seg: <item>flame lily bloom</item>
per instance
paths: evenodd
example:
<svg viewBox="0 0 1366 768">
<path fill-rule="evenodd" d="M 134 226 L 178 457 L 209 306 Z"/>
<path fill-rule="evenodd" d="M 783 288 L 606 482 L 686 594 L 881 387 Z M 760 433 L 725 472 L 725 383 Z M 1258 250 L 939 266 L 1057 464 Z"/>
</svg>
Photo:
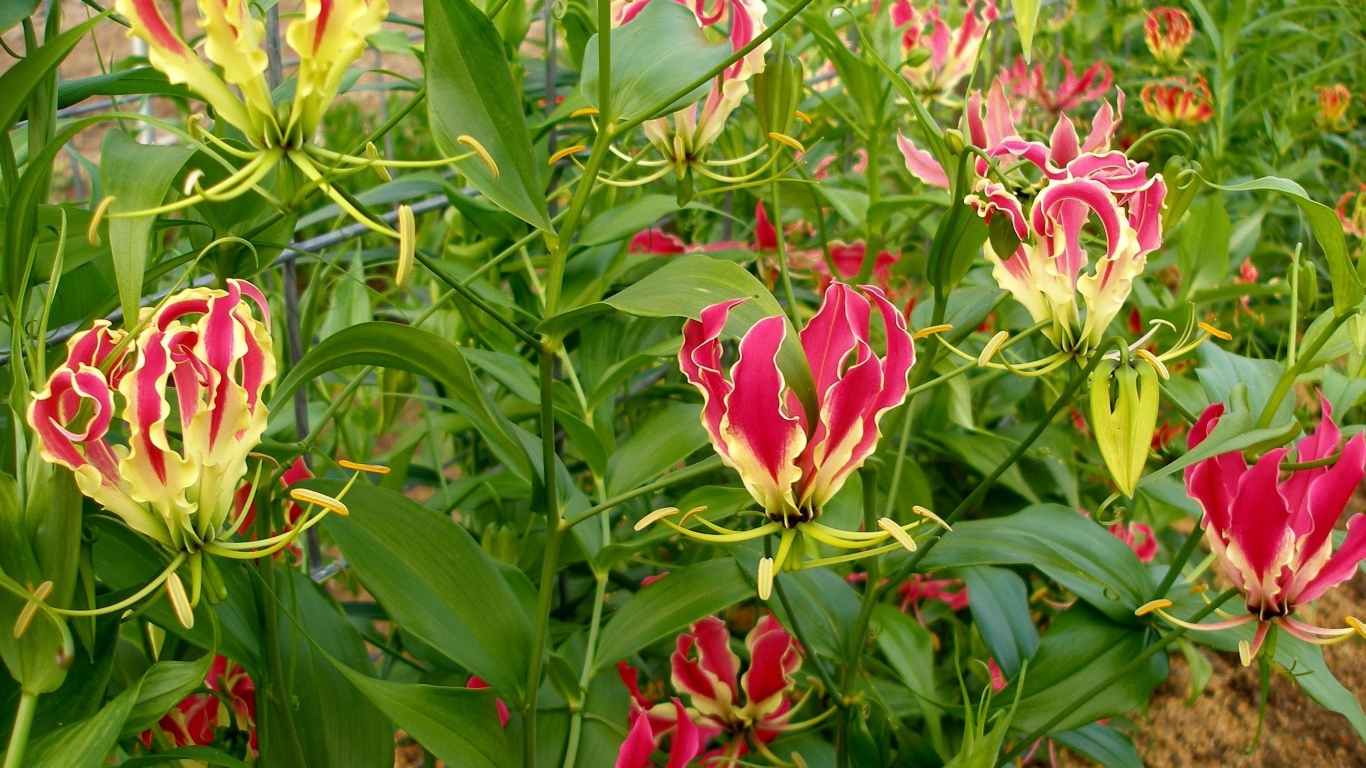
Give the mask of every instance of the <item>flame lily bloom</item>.
<svg viewBox="0 0 1366 768">
<path fill-rule="evenodd" d="M 941 18 L 938 5 L 932 3 L 928 9 L 920 11 L 908 0 L 897 0 L 891 11 L 892 26 L 897 29 L 903 29 L 901 39 L 903 61 L 917 55 L 927 56 L 923 62 L 902 68 L 907 80 L 925 97 L 942 101 L 951 94 L 955 86 L 971 72 L 976 63 L 981 46 L 991 24 L 997 17 L 998 13 L 994 0 L 985 0 L 980 10 L 978 0 L 968 0 L 961 24 L 953 29 Z"/>
<path fill-rule="evenodd" d="M 246 737 L 248 750 L 253 756 L 258 753 L 254 683 L 241 666 L 221 655 L 216 655 L 204 682 L 205 687 L 222 695 L 230 704 L 231 713 L 224 711 L 220 697 L 210 694 L 192 694 L 181 701 L 158 722 L 158 726 L 176 748 L 191 746 L 210 746 L 215 742 L 217 728 L 229 726 L 229 733 L 236 732 Z M 149 729 L 141 734 L 142 742 L 150 748 L 154 733 Z"/>
<path fill-rule="evenodd" d="M 616 768 L 645 768 L 660 738 L 672 732 L 669 768 L 682 768 L 700 754 L 705 763 L 743 758 L 752 748 L 766 753 L 766 745 L 787 728 L 795 708 L 789 698 L 795 688 L 794 676 L 803 663 L 801 647 L 772 615 L 763 616 L 745 640 L 750 656 L 749 668 L 741 675 L 741 660 L 729 649 L 730 633 L 723 621 L 710 616 L 692 625 L 690 632 L 678 636 L 676 652 L 671 657 L 672 682 L 676 690 L 688 697 L 691 706 L 686 709 L 678 698 L 656 705 L 639 693 L 634 669 L 623 671 L 622 676 L 633 696 L 632 726 L 615 764 Z M 701 755 L 712 739 L 721 739 L 723 746 Z"/>
<path fill-rule="evenodd" d="M 1213 117 L 1212 96 L 1203 77 L 1196 76 L 1188 83 L 1184 78 L 1168 83 L 1148 83 L 1141 92 L 1141 99 L 1146 113 L 1166 127 L 1190 127 L 1207 121 Z"/>
<path fill-rule="evenodd" d="M 1193 36 L 1193 24 L 1188 14 L 1180 9 L 1167 6 L 1161 6 L 1149 12 L 1144 23 L 1144 38 L 1149 50 L 1162 67 L 1172 67 L 1179 63 L 1186 48 Z"/>
<path fill-rule="evenodd" d="M 1135 552 L 1141 562 L 1150 564 L 1154 559 L 1158 550 L 1155 533 L 1148 524 L 1136 522 L 1131 522 L 1126 525 L 1122 523 L 1111 524 L 1108 528 L 1110 533 L 1124 542 Z"/>
<path fill-rule="evenodd" d="M 682 534 L 716 543 L 737 542 L 782 532 L 776 557 L 760 560 L 759 595 L 767 600 L 776 567 L 801 567 L 801 554 L 788 558 L 798 533 L 837 548 L 862 549 L 894 540 L 887 548 L 836 558 L 836 562 L 901 547 L 916 548 L 907 530 L 924 521 L 903 526 L 883 518 L 880 532 L 844 532 L 816 522 L 823 507 L 874 450 L 880 435 L 878 424 L 884 413 L 902 403 L 908 391 L 907 376 L 914 361 L 914 348 L 903 317 L 879 289 L 867 285 L 859 289 L 835 281 L 825 293 L 822 306 L 799 335 L 816 388 L 816 410 L 811 419 L 778 368 L 777 357 L 787 332 L 787 321 L 782 316 L 760 319 L 739 342 L 739 359 L 727 373 L 723 371 L 721 334 L 732 309 L 746 299 L 727 300 L 702 310 L 701 319 L 686 322 L 679 364 L 685 376 L 704 396 L 702 420 L 711 442 L 724 463 L 738 471 L 747 490 L 764 510 L 769 522 L 754 529 L 737 532 L 706 523 L 719 533 L 696 533 L 668 519 L 679 511 L 673 508 L 658 510 L 637 523 L 637 530 L 660 521 Z M 869 342 L 872 309 L 875 304 L 887 337 L 885 356 L 876 356 Z"/>
<path fill-rule="evenodd" d="M 1112 71 L 1105 63 L 1097 61 L 1078 76 L 1070 59 L 1065 56 L 1061 59 L 1064 69 L 1062 81 L 1050 87 L 1043 63 L 1038 63 L 1031 69 L 1025 63 L 1022 57 L 1018 57 L 1012 66 L 1002 68 L 1000 77 L 1012 96 L 1022 101 L 1017 102 L 1019 112 L 1013 116 L 1021 120 L 1026 105 L 1038 104 L 1053 118 L 1058 118 L 1065 112 L 1079 108 L 1082 104 L 1102 98 L 1109 89 L 1113 81 Z"/>
<path fill-rule="evenodd" d="M 1292 617 L 1297 608 L 1315 600 L 1356 573 L 1357 565 L 1366 558 L 1366 516 L 1354 513 L 1348 521 L 1346 538 L 1335 553 L 1331 533 L 1366 472 L 1366 435 L 1356 434 L 1343 445 L 1339 429 L 1332 420 L 1331 407 L 1323 398 L 1323 417 L 1315 432 L 1301 439 L 1295 449 L 1297 462 L 1315 462 L 1341 454 L 1333 465 L 1290 471 L 1282 477 L 1281 466 L 1290 448 L 1268 451 L 1250 468 L 1239 451 L 1216 455 L 1184 469 L 1185 489 L 1204 509 L 1205 538 L 1233 584 L 1244 594 L 1247 615 L 1195 628 L 1216 629 L 1257 621 L 1255 640 L 1240 649 L 1245 665 L 1256 656 L 1272 624 L 1300 639 L 1320 644 L 1345 640 L 1358 630 L 1317 628 Z M 1188 439 L 1191 450 L 1205 441 L 1224 413 L 1223 403 L 1209 405 L 1190 431 Z"/>
<path fill-rule="evenodd" d="M 1319 121 L 1324 125 L 1335 129 L 1349 127 L 1350 123 L 1347 116 L 1351 103 L 1352 95 L 1344 84 L 1339 83 L 1331 86 L 1317 88 L 1317 98 L 1319 109 Z"/>
<path fill-rule="evenodd" d="M 1358 183 L 1358 189 L 1345 193 L 1339 200 L 1336 206 L 1336 212 L 1345 231 L 1359 238 L 1366 238 L 1366 183 Z"/>
</svg>

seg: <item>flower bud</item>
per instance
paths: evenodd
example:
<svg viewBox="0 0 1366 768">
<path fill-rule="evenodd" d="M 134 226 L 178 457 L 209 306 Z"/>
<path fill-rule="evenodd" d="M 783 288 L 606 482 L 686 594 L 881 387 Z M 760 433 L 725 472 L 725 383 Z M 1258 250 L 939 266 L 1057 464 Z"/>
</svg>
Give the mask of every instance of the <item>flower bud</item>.
<svg viewBox="0 0 1366 768">
<path fill-rule="evenodd" d="M 1177 8 L 1163 6 L 1150 11 L 1145 22 L 1144 38 L 1151 53 L 1163 67 L 1173 67 L 1179 62 L 1193 35 L 1193 24 L 1188 14 Z"/>
<path fill-rule="evenodd" d="M 1118 489 L 1131 498 L 1143 473 L 1157 420 L 1159 397 L 1158 372 L 1152 365 L 1140 362 L 1136 364 L 1102 363 L 1090 376 L 1092 427 L 1106 465 Z M 1117 384 L 1117 394 L 1112 407 L 1110 380 L 1112 375 Z"/>
<path fill-rule="evenodd" d="M 1178 223 L 1195 198 L 1202 185 L 1199 175 L 1202 169 L 1199 163 L 1174 155 L 1167 161 L 1162 174 L 1168 190 L 1162 212 L 1162 230 L 1167 231 Z M 1182 176 L 1188 170 L 1193 172 Z"/>
<path fill-rule="evenodd" d="M 789 134 L 801 99 L 804 75 L 802 64 L 794 55 L 786 53 L 782 36 L 775 36 L 773 46 L 765 57 L 764 70 L 753 77 L 755 102 L 762 134 L 776 133 L 783 135 Z"/>
</svg>

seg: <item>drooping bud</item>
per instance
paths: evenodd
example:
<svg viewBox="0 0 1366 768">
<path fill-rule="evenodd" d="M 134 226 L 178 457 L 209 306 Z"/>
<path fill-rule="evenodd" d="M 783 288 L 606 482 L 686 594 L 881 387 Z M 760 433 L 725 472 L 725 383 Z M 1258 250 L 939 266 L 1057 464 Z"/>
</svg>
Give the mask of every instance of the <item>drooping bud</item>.
<svg viewBox="0 0 1366 768">
<path fill-rule="evenodd" d="M 1143 473 L 1157 420 L 1159 399 L 1158 371 L 1151 365 L 1141 362 L 1136 365 L 1115 362 L 1101 364 L 1090 376 L 1092 427 L 1106 465 L 1118 489 L 1131 498 Z M 1112 405 L 1110 380 L 1113 376 L 1117 385 L 1117 393 Z"/>
<path fill-rule="evenodd" d="M 1200 175 L 1202 168 L 1198 162 L 1189 161 L 1179 156 L 1173 156 L 1167 161 L 1162 174 L 1168 190 L 1161 215 L 1163 231 L 1167 231 L 1178 223 L 1195 198 L 1202 185 Z"/>
<path fill-rule="evenodd" d="M 1179 62 L 1193 35 L 1193 24 L 1188 14 L 1177 8 L 1163 6 L 1150 11 L 1145 22 L 1144 38 L 1151 53 L 1163 67 L 1173 67 Z"/>
<path fill-rule="evenodd" d="M 789 135 L 801 98 L 804 76 L 803 66 L 795 56 L 786 52 L 783 35 L 773 37 L 774 44 L 765 57 L 764 70 L 753 77 L 756 109 L 763 134 Z"/>
</svg>

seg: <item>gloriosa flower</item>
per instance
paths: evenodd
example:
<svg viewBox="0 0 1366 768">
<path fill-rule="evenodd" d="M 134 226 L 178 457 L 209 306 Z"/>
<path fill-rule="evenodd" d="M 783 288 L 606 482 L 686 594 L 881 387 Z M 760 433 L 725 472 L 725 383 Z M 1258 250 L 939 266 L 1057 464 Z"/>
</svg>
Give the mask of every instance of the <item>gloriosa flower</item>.
<svg viewBox="0 0 1366 768">
<path fill-rule="evenodd" d="M 1209 121 L 1215 115 L 1211 104 L 1212 96 L 1204 78 L 1196 75 L 1189 81 L 1183 78 L 1164 83 L 1149 83 L 1141 90 L 1141 99 L 1145 112 L 1166 127 L 1190 127 Z"/>
<path fill-rule="evenodd" d="M 246 745 L 236 744 L 237 748 L 254 755 L 258 752 L 254 683 L 241 666 L 221 655 L 215 655 L 203 685 L 226 698 L 230 704 L 230 711 L 225 711 L 219 696 L 205 693 L 192 694 L 181 701 L 158 721 L 158 726 L 174 747 L 211 746 L 219 739 L 218 729 L 223 728 L 228 733 L 246 739 Z M 150 729 L 141 735 L 142 742 L 150 748 L 153 742 L 153 733 Z"/>
<path fill-rule="evenodd" d="M 1150 11 L 1146 18 L 1144 26 L 1144 38 L 1149 50 L 1161 66 L 1170 68 L 1179 63 L 1186 48 L 1193 36 L 1193 24 L 1188 14 L 1180 9 L 1167 6 L 1161 6 Z"/>
<path fill-rule="evenodd" d="M 1335 553 L 1331 534 L 1366 472 L 1366 434 L 1357 434 L 1342 444 L 1341 433 L 1332 419 L 1331 405 L 1322 399 L 1322 420 L 1314 433 L 1301 439 L 1294 450 L 1296 463 L 1336 461 L 1331 465 L 1281 472 L 1290 448 L 1269 450 L 1250 468 L 1239 450 L 1201 460 L 1184 471 L 1186 490 L 1204 509 L 1205 538 L 1233 584 L 1243 593 L 1248 615 L 1198 627 L 1214 630 L 1256 621 L 1259 625 L 1253 642 L 1240 648 L 1245 665 L 1256 656 L 1272 624 L 1302 640 L 1320 644 L 1342 640 L 1361 630 L 1361 623 L 1349 618 L 1350 629 L 1323 629 L 1293 618 L 1297 608 L 1315 600 L 1356 573 L 1358 564 L 1366 557 L 1366 516 L 1353 514 L 1347 524 L 1347 536 Z M 1214 403 L 1203 412 L 1188 436 L 1190 450 L 1199 446 L 1217 426 L 1225 410 L 1222 403 Z"/>
<path fill-rule="evenodd" d="M 1358 238 L 1366 238 L 1366 183 L 1358 183 L 1358 189 L 1347 192 L 1339 200 L 1336 206 L 1336 211 L 1344 230 Z"/>
<path fill-rule="evenodd" d="M 1329 86 L 1317 88 L 1317 99 L 1319 110 L 1319 120 L 1321 124 L 1330 128 L 1338 129 L 1350 127 L 1348 117 L 1352 96 L 1346 85 L 1339 83 Z"/>
<path fill-rule="evenodd" d="M 1094 63 L 1078 77 L 1070 59 L 1063 55 L 1060 59 L 1064 68 L 1064 74 L 1061 82 L 1051 86 L 1045 73 L 1045 68 L 1042 62 L 1035 64 L 1032 69 L 1027 66 L 1022 57 L 1018 57 L 1012 66 L 1002 68 L 1000 79 L 1011 96 L 1017 99 L 1014 119 L 1021 120 L 1027 107 L 1036 105 L 1042 108 L 1051 118 L 1058 119 L 1065 112 L 1079 108 L 1082 104 L 1101 99 L 1111 86 L 1113 79 L 1112 70 L 1100 60 Z"/>
<path fill-rule="evenodd" d="M 247 471 L 246 459 L 266 428 L 268 412 L 261 393 L 276 375 L 267 304 L 259 289 L 244 281 L 229 279 L 225 290 L 192 287 L 177 294 L 156 310 L 144 309 L 140 331 L 135 338 L 103 321 L 68 341 L 68 357 L 52 374 L 43 390 L 35 394 L 27 413 L 44 460 L 71 468 L 81 491 L 136 530 L 172 550 L 192 552 L 217 539 L 234 507 L 234 493 Z M 107 435 L 115 418 L 126 428 L 127 445 L 111 445 Z M 180 450 L 171 445 L 171 434 L 179 435 Z M 168 398 L 168 386 L 175 392 L 175 408 Z"/>
<path fill-rule="evenodd" d="M 795 686 L 794 677 L 802 662 L 801 647 L 772 615 L 764 615 L 745 639 L 750 657 L 749 668 L 741 675 L 741 660 L 730 649 L 730 633 L 723 621 L 711 616 L 692 625 L 690 631 L 679 636 L 675 653 L 671 657 L 672 682 L 676 691 L 688 697 L 691 706 L 686 708 L 677 697 L 658 705 L 639 691 L 634 668 L 618 666 L 632 697 L 631 728 L 614 768 L 645 768 L 658 743 L 668 735 L 671 741 L 668 768 L 683 768 L 700 756 L 704 765 L 743 758 L 752 748 L 766 753 L 766 745 L 787 728 L 795 708 L 789 698 Z M 708 752 L 708 744 L 718 738 L 723 745 Z"/>
<path fill-rule="evenodd" d="M 929 8 L 919 9 L 909 0 L 897 0 L 890 11 L 893 28 L 901 30 L 901 48 L 903 61 L 917 57 L 924 58 L 922 62 L 902 68 L 907 80 L 925 97 L 943 101 L 952 94 L 954 88 L 976 65 L 979 51 L 991 24 L 997 18 L 998 12 L 994 0 L 968 0 L 964 8 L 962 22 L 954 29 L 941 17 L 938 3 L 929 3 Z"/>
</svg>

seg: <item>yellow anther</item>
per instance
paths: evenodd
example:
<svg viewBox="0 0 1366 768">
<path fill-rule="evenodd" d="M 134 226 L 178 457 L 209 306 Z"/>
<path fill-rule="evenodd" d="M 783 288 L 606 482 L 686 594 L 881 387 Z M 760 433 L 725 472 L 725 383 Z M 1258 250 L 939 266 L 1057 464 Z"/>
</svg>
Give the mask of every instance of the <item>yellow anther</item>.
<svg viewBox="0 0 1366 768">
<path fill-rule="evenodd" d="M 551 155 L 547 164 L 552 166 L 566 157 L 585 150 L 587 147 L 581 144 L 577 144 L 572 146 L 564 148 Z"/>
<path fill-rule="evenodd" d="M 808 125 L 812 125 L 812 120 L 807 114 L 800 110 L 797 110 L 793 112 L 795 117 Z"/>
<path fill-rule="evenodd" d="M 988 342 L 979 355 L 977 362 L 979 366 L 985 366 L 994 356 L 1009 336 L 1009 332 L 1003 330 L 995 334 Z"/>
<path fill-rule="evenodd" d="M 693 508 L 687 511 L 679 521 L 679 525 L 686 525 L 687 521 L 693 516 L 705 511 L 708 507 L 704 505 Z"/>
<path fill-rule="evenodd" d="M 589 107 L 574 110 L 570 115 L 571 118 L 576 118 L 586 116 L 595 116 L 599 114 L 599 110 L 597 108 Z"/>
<path fill-rule="evenodd" d="M 757 577 L 758 595 L 761 600 L 767 601 L 771 596 L 774 578 L 774 560 L 769 557 L 764 557 L 759 562 L 757 572 Z"/>
<path fill-rule="evenodd" d="M 415 218 L 411 207 L 406 205 L 400 205 L 398 213 L 399 236 L 399 247 L 398 262 L 395 277 L 395 283 L 400 286 L 404 284 L 410 276 L 414 268 L 416 243 Z"/>
<path fill-rule="evenodd" d="M 182 194 L 188 196 L 192 194 L 198 186 L 199 182 L 204 175 L 204 170 L 197 168 L 190 171 L 186 176 L 182 188 Z"/>
<path fill-rule="evenodd" d="M 1136 616 L 1143 616 L 1156 611 L 1159 611 L 1172 606 L 1173 602 L 1167 599 L 1159 599 L 1148 602 L 1134 611 Z"/>
<path fill-rule="evenodd" d="M 388 474 L 391 470 L 387 467 L 382 465 L 364 463 L 356 462 L 345 459 L 340 459 L 337 464 L 342 468 L 349 470 L 384 475 Z"/>
<path fill-rule="evenodd" d="M 1245 667 L 1250 666 L 1253 658 L 1249 641 L 1244 639 L 1239 641 L 1238 646 L 1238 651 L 1241 664 Z"/>
<path fill-rule="evenodd" d="M 27 602 L 17 618 L 13 631 L 13 635 L 17 639 L 23 636 L 35 616 L 40 603 L 50 595 L 54 587 L 54 583 L 50 580 L 42 582 L 36 589 L 30 590 L 36 600 Z"/>
<path fill-rule="evenodd" d="M 1140 348 L 1134 352 L 1137 356 L 1150 364 L 1164 381 L 1170 379 L 1170 374 L 1168 368 L 1158 357 L 1148 350 Z"/>
<path fill-rule="evenodd" d="M 1227 341 L 1232 340 L 1232 335 L 1213 326 L 1204 322 L 1198 322 L 1197 327 L 1214 337 Z"/>
<path fill-rule="evenodd" d="M 802 154 L 806 151 L 803 145 L 796 139 L 787 135 L 771 131 L 768 135 L 769 138 L 785 145 Z"/>
<path fill-rule="evenodd" d="M 947 531 L 952 531 L 952 526 L 932 511 L 919 505 L 914 505 L 912 509 L 915 514 L 933 521 Z"/>
<path fill-rule="evenodd" d="M 1192 595 L 1200 594 L 1209 590 L 1209 585 L 1202 583 L 1197 583 L 1191 587 L 1188 593 Z"/>
<path fill-rule="evenodd" d="M 663 519 L 678 513 L 680 510 L 676 507 L 663 507 L 648 514 L 635 524 L 634 530 L 641 531 L 659 521 Z"/>
<path fill-rule="evenodd" d="M 343 502 L 331 496 L 305 488 L 294 488 L 289 491 L 290 497 L 296 501 L 319 506 L 329 511 L 342 516 L 349 516 L 349 510 Z"/>
<path fill-rule="evenodd" d="M 375 171 L 384 182 L 388 182 L 392 181 L 392 176 L 388 169 L 379 164 L 382 159 L 376 146 L 371 142 L 367 142 L 365 149 L 366 156 L 374 165 L 372 166 Z"/>
<path fill-rule="evenodd" d="M 499 178 L 499 170 L 497 165 L 487 150 L 478 140 L 471 136 L 467 135 L 462 135 L 457 138 L 457 142 L 469 147 L 480 156 L 483 161 L 487 164 L 495 180 Z"/>
<path fill-rule="evenodd" d="M 941 333 L 947 332 L 952 330 L 954 326 L 950 324 L 941 324 L 927 327 L 914 333 L 913 339 L 918 340 Z"/>
<path fill-rule="evenodd" d="M 87 232 L 88 241 L 94 246 L 99 246 L 101 241 L 98 236 L 98 227 L 110 207 L 117 199 L 113 196 L 105 196 L 98 204 L 93 212 Z"/>
<path fill-rule="evenodd" d="M 172 607 L 178 621 L 184 628 L 190 629 L 194 628 L 195 619 L 193 611 L 182 581 L 177 573 L 171 573 L 166 582 L 168 596 Z"/>
<path fill-rule="evenodd" d="M 1365 624 L 1353 616 L 1346 616 L 1345 621 L 1356 633 L 1366 639 L 1366 624 Z"/>
<path fill-rule="evenodd" d="M 889 518 L 884 517 L 879 519 L 877 525 L 881 529 L 885 532 L 910 552 L 914 552 L 918 549 L 915 540 L 893 520 Z"/>
</svg>

